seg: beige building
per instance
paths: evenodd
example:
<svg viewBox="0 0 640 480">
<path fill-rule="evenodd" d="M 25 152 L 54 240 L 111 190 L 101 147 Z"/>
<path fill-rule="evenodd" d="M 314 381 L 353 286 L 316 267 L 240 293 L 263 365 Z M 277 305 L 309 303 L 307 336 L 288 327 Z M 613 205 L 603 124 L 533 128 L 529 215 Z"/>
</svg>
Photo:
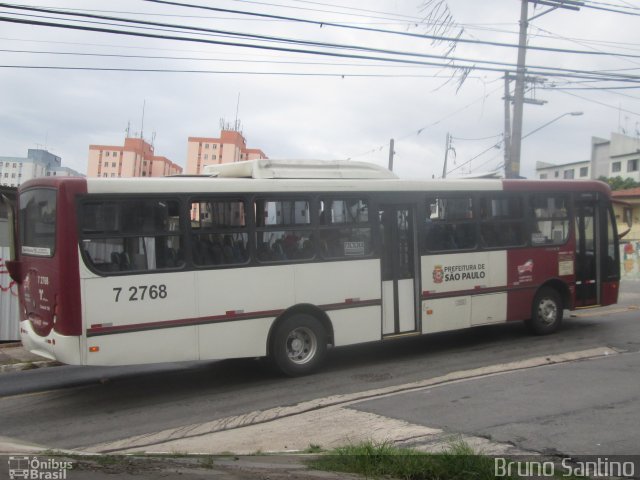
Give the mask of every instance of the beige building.
<svg viewBox="0 0 640 480">
<path fill-rule="evenodd" d="M 128 177 L 157 177 L 181 174 L 183 169 L 178 165 L 172 162 L 168 158 L 154 155 L 154 147 L 141 138 L 125 138 L 124 146 L 90 145 L 87 172 L 87 177 L 105 177 L 109 178 Z"/>
<path fill-rule="evenodd" d="M 261 149 L 247 148 L 245 139 L 241 132 L 233 130 L 222 130 L 219 138 L 205 137 L 188 137 L 188 143 L 186 169 L 187 174 L 202 174 L 204 166 L 213 164 L 232 163 L 246 160 L 261 159 L 266 159 L 267 157 Z"/>
<path fill-rule="evenodd" d="M 614 204 L 614 209 L 619 233 L 629 232 L 623 238 L 624 241 L 640 241 L 640 188 L 612 191 L 612 197 L 620 202 Z"/>
</svg>

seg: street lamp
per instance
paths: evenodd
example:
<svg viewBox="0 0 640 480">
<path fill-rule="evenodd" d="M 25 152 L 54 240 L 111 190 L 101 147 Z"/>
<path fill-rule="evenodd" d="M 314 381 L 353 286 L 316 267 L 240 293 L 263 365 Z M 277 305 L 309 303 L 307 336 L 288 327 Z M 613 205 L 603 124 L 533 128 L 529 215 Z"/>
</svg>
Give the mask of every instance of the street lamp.
<svg viewBox="0 0 640 480">
<path fill-rule="evenodd" d="M 562 118 L 566 116 L 580 116 L 584 114 L 585 113 L 581 111 L 578 111 L 574 112 L 568 112 L 561 115 L 551 120 L 523 136 L 522 139 L 523 139 L 531 135 Z"/>
</svg>

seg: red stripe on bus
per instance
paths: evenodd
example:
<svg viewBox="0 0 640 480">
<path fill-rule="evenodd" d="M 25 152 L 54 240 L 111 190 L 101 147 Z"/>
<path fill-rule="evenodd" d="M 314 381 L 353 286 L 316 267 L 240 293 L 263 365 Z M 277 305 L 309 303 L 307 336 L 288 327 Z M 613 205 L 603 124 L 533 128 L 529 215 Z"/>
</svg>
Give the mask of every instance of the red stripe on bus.
<svg viewBox="0 0 640 480">
<path fill-rule="evenodd" d="M 200 325 L 253 319 L 278 316 L 285 312 L 285 308 L 284 309 L 270 310 L 240 313 L 242 311 L 230 311 L 222 315 L 190 318 L 115 326 L 99 326 L 100 324 L 92 325 L 87 331 L 87 337 L 123 333 L 130 333 L 148 330 Z M 320 305 L 319 308 L 324 311 L 328 311 L 381 305 L 381 299 L 371 299 L 371 300 L 344 302 L 332 304 Z"/>
<path fill-rule="evenodd" d="M 423 291 L 422 294 L 422 300 L 426 300 L 442 298 L 463 296 L 468 295 L 476 295 L 492 293 L 507 292 L 510 290 L 507 286 L 501 286 L 499 287 L 475 287 L 472 289 L 451 291 L 445 292 Z"/>
</svg>

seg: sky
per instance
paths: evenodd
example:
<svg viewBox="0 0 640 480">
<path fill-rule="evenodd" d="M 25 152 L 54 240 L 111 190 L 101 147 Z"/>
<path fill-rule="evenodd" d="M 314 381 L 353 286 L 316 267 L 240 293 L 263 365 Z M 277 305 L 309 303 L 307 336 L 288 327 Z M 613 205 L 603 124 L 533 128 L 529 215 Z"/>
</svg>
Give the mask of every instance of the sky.
<svg viewBox="0 0 640 480">
<path fill-rule="evenodd" d="M 219 137 L 221 120 L 233 125 L 237 120 L 250 148 L 261 148 L 270 158 L 368 161 L 387 166 L 390 138 L 395 140 L 394 170 L 401 178 L 441 178 L 448 134 L 452 136 L 448 157 L 448 178 L 503 169 L 502 139 L 505 126 L 504 71 L 516 69 L 520 0 L 329 0 L 325 2 L 306 0 L 184 0 L 182 6 L 139 0 L 21 0 L 20 5 L 167 24 L 172 27 L 141 26 L 117 21 L 22 10 L 0 7 L 0 156 L 25 156 L 29 148 L 44 148 L 61 157 L 63 165 L 86 173 L 89 144 L 122 145 L 127 131 L 154 143 L 155 153 L 185 167 L 188 136 Z M 533 178 L 536 160 L 559 164 L 590 159 L 591 137 L 608 138 L 613 131 L 640 136 L 640 0 L 588 0 L 579 11 L 529 6 L 528 50 L 527 65 L 539 81 L 527 95 L 545 103 L 524 107 L 523 134 L 537 130 L 522 141 L 521 175 Z M 151 38 L 14 23 L 16 19 L 184 38 Z M 575 77 L 603 71 L 608 81 Z M 424 36 L 460 38 L 455 44 Z M 236 12 L 205 10 L 194 6 L 207 6 Z M 540 47 L 570 50 L 561 52 L 536 49 Z M 196 32 L 175 26 L 208 29 Z"/>
</svg>

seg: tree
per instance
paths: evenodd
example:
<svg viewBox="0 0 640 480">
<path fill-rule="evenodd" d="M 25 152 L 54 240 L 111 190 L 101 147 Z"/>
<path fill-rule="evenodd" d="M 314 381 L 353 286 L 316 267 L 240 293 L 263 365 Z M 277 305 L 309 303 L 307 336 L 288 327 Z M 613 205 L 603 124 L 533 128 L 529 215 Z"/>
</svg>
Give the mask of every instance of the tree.
<svg viewBox="0 0 640 480">
<path fill-rule="evenodd" d="M 640 187 L 640 182 L 637 182 L 630 178 L 623 179 L 622 176 L 610 177 L 601 176 L 597 179 L 606 183 L 610 186 L 612 190 L 624 190 L 632 188 Z"/>
</svg>

